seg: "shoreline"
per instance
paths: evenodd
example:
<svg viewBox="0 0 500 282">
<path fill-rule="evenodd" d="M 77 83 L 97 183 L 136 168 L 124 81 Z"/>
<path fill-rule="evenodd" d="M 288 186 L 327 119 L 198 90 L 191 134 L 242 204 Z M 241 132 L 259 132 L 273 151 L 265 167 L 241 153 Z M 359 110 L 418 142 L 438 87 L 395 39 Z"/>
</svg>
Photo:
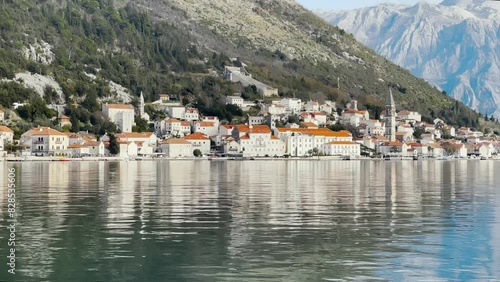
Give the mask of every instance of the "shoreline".
<svg viewBox="0 0 500 282">
<path fill-rule="evenodd" d="M 146 157 L 133 157 L 129 158 L 119 157 L 88 157 L 76 158 L 54 157 L 35 157 L 32 156 L 28 157 L 8 157 L 0 158 L 0 162 L 46 162 L 50 161 L 55 162 L 92 162 L 109 161 L 114 162 L 119 161 L 119 162 L 152 161 L 296 161 L 300 160 L 305 161 L 341 161 L 345 162 L 354 161 L 364 161 L 368 160 L 373 161 L 411 161 L 415 162 L 422 161 L 450 161 L 459 160 L 476 161 L 483 160 L 479 158 L 452 158 L 448 159 L 438 158 L 423 158 L 416 160 L 410 157 L 386 159 L 382 158 L 373 158 L 365 157 L 353 158 L 346 160 L 339 156 L 302 157 L 276 158 L 263 157 L 261 158 L 256 157 L 254 158 L 239 158 L 217 157 L 204 157 L 198 158 L 194 157 L 190 158 L 168 158 L 164 157 L 160 158 Z M 489 158 L 485 160 L 500 160 L 500 157 Z"/>
</svg>

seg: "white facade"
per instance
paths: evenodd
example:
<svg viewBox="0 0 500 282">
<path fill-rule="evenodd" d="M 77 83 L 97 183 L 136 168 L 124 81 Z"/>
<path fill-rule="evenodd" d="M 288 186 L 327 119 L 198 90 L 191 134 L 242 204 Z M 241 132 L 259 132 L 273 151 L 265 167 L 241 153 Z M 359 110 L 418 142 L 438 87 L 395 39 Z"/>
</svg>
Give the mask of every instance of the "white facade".
<svg viewBox="0 0 500 282">
<path fill-rule="evenodd" d="M 356 157 L 360 156 L 361 152 L 361 145 L 355 142 L 343 141 L 334 141 L 328 143 L 324 145 L 324 149 L 323 150 L 326 155 L 339 156 L 349 156 Z"/>
<path fill-rule="evenodd" d="M 134 109 L 132 105 L 124 104 L 106 104 L 108 103 L 102 105 L 102 109 L 103 115 L 111 121 L 115 123 L 122 132 L 131 132 L 134 124 Z"/>
<path fill-rule="evenodd" d="M 138 154 L 138 150 L 137 145 L 135 142 L 127 141 L 118 141 L 119 146 L 120 150 L 118 156 L 119 157 L 125 158 L 132 157 L 136 157 Z"/>
<path fill-rule="evenodd" d="M 163 141 L 161 145 L 161 151 L 165 156 L 170 158 L 183 157 L 192 157 L 194 149 L 191 143 L 183 139 L 171 138 L 173 139 L 168 139 Z"/>
<path fill-rule="evenodd" d="M 255 125 L 251 126 L 239 125 L 234 130 L 233 135 L 238 141 L 240 149 L 240 153 L 242 153 L 244 157 L 264 157 L 283 156 L 285 153 L 285 143 L 279 139 L 273 136 L 270 128 L 266 125 Z"/>
<path fill-rule="evenodd" d="M 227 96 L 226 99 L 226 104 L 232 104 L 237 106 L 241 108 L 243 107 L 243 105 L 244 99 L 242 97 L 238 96 Z"/>
<path fill-rule="evenodd" d="M 194 132 L 197 133 L 202 133 L 205 135 L 209 136 L 213 136 L 218 134 L 218 129 L 217 125 L 213 122 L 202 121 L 198 121 L 194 123 Z"/>
<path fill-rule="evenodd" d="M 304 110 L 308 112 L 316 112 L 320 110 L 320 106 L 318 102 L 314 101 L 307 101 L 304 106 Z"/>
<path fill-rule="evenodd" d="M 200 132 L 197 132 L 190 135 L 185 136 L 183 139 L 191 143 L 193 150 L 198 149 L 204 154 L 208 154 L 210 153 L 211 145 L 211 141 L 209 137 L 204 134 Z"/>
<path fill-rule="evenodd" d="M 193 108 L 187 108 L 186 110 L 185 108 L 184 119 L 184 120 L 189 121 L 195 121 L 199 120 L 199 111 L 197 109 Z"/>
<path fill-rule="evenodd" d="M 0 125 L 0 139 L 2 139 L 6 142 L 4 143 L 13 143 L 14 132 L 9 128 L 9 127 Z"/>
<path fill-rule="evenodd" d="M 156 132 L 160 135 L 168 135 L 177 136 L 177 135 L 181 136 L 181 137 L 191 133 L 191 124 L 187 121 L 182 121 L 174 118 L 171 118 L 167 119 L 155 122 L 155 132 Z"/>
<path fill-rule="evenodd" d="M 67 135 L 60 132 L 54 129 L 47 127 L 38 127 L 40 128 L 35 128 L 22 135 L 29 136 L 29 144 L 31 147 L 31 151 L 32 155 L 41 156 L 47 156 L 51 155 L 64 154 L 68 152 L 69 140 Z"/>
<path fill-rule="evenodd" d="M 286 109 L 283 105 L 277 104 L 263 104 L 261 107 L 262 110 L 267 112 L 272 115 L 281 115 L 286 113 Z"/>
<path fill-rule="evenodd" d="M 182 106 L 172 106 L 167 108 L 167 112 L 169 116 L 169 117 L 179 119 L 184 119 L 185 117 L 186 108 Z"/>
<path fill-rule="evenodd" d="M 284 98 L 280 100 L 280 104 L 285 107 L 287 113 L 289 113 L 296 114 L 300 112 L 302 108 L 302 102 L 300 99 L 292 98 Z"/>
<path fill-rule="evenodd" d="M 5 114 L 3 110 L 0 110 L 0 121 L 4 121 L 5 119 Z"/>
<path fill-rule="evenodd" d="M 117 134 L 117 138 L 122 141 L 139 142 L 145 142 L 153 146 L 155 146 L 157 142 L 158 138 L 157 137 L 154 133 L 150 132 L 144 132 L 140 133 L 136 132 L 131 132 L 129 133 L 125 133 Z"/>
<path fill-rule="evenodd" d="M 303 156 L 310 155 L 310 153 L 316 149 L 319 153 L 324 153 L 324 145 L 331 142 L 336 141 L 352 142 L 352 136 L 350 132 L 346 131 L 334 132 L 325 128 L 314 129 L 296 128 L 278 128 L 274 130 L 276 136 L 285 143 L 286 149 L 286 153 L 292 156 Z"/>
<path fill-rule="evenodd" d="M 404 120 L 410 122 L 421 122 L 421 115 L 417 112 L 416 112 L 404 110 L 398 113 L 397 116 L 399 120 Z"/>
</svg>

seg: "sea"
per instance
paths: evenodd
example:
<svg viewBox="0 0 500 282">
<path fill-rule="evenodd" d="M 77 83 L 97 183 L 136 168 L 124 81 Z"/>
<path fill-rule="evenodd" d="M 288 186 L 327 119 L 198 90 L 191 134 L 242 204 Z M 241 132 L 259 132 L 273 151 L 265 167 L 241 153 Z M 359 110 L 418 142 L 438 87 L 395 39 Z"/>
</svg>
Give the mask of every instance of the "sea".
<svg viewBox="0 0 500 282">
<path fill-rule="evenodd" d="M 0 162 L 0 281 L 305 281 L 500 281 L 500 160 L 349 160 L 274 160 L 160 160 L 89 162 L 82 161 L 60 162 Z"/>
</svg>

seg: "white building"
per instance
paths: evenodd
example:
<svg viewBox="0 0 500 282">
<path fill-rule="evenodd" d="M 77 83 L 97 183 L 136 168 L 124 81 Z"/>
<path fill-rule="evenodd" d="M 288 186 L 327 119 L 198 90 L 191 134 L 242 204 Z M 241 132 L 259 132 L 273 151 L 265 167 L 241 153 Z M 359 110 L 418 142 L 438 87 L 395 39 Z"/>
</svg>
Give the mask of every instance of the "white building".
<svg viewBox="0 0 500 282">
<path fill-rule="evenodd" d="M 336 112 L 336 103 L 328 100 L 324 102 L 326 103 L 321 104 L 319 110 L 320 111 L 324 112 L 328 114 L 332 114 L 332 113 Z"/>
<path fill-rule="evenodd" d="M 119 148 L 119 154 L 116 156 L 124 158 L 135 157 L 138 155 L 138 148 L 136 142 L 128 141 L 118 140 Z"/>
<path fill-rule="evenodd" d="M 369 119 L 364 122 L 367 126 L 367 135 L 371 136 L 378 135 L 384 135 L 385 131 L 385 127 L 384 123 L 378 120 Z"/>
<path fill-rule="evenodd" d="M 194 132 L 197 133 L 201 133 L 208 136 L 213 136 L 218 134 L 218 126 L 215 122 L 207 121 L 198 121 L 194 123 Z"/>
<path fill-rule="evenodd" d="M 56 130 L 48 127 L 37 127 L 39 128 L 34 128 L 26 132 L 21 136 L 21 140 L 23 140 L 25 145 L 31 147 L 31 154 L 37 156 L 54 156 L 58 154 L 64 154 L 68 153 L 69 140 L 67 135 Z"/>
<path fill-rule="evenodd" d="M 200 132 L 196 132 L 196 133 L 191 134 L 184 137 L 183 139 L 191 143 L 192 144 L 192 148 L 193 150 L 198 149 L 205 155 L 210 153 L 211 145 L 211 141 L 209 137 L 204 134 Z"/>
<path fill-rule="evenodd" d="M 350 108 L 346 108 L 342 113 L 341 119 L 340 120 L 342 124 L 350 124 L 357 127 L 359 124 L 364 123 L 369 120 L 369 115 L 368 111 L 364 110 L 359 110 Z"/>
<path fill-rule="evenodd" d="M 235 105 L 241 108 L 243 107 L 243 105 L 244 99 L 242 97 L 238 96 L 226 96 L 226 104 L 230 104 Z"/>
<path fill-rule="evenodd" d="M 397 116 L 398 120 L 401 120 L 406 121 L 412 123 L 421 122 L 421 115 L 417 112 L 410 111 L 406 110 L 401 110 L 403 111 L 398 112 Z"/>
<path fill-rule="evenodd" d="M 191 133 L 191 124 L 187 121 L 183 121 L 173 118 L 168 118 L 170 119 L 165 119 L 160 121 L 156 121 L 155 124 L 155 132 L 162 136 L 165 135 L 177 136 L 181 136 L 181 137 Z"/>
<path fill-rule="evenodd" d="M 261 108 L 262 110 L 267 112 L 272 115 L 282 115 L 286 113 L 286 110 L 284 106 L 280 104 L 262 104 Z"/>
<path fill-rule="evenodd" d="M 167 108 L 167 112 L 169 116 L 169 117 L 179 119 L 184 119 L 185 117 L 186 108 L 183 106 L 171 106 Z"/>
<path fill-rule="evenodd" d="M 120 140 L 124 141 L 128 141 L 135 142 L 135 141 L 140 142 L 145 142 L 153 146 L 155 146 L 158 140 L 157 136 L 152 132 L 140 132 L 142 133 L 134 132 L 129 132 L 125 133 L 117 134 L 117 138 Z"/>
<path fill-rule="evenodd" d="M 14 133 L 10 128 L 6 126 L 0 125 L 0 139 L 3 139 L 4 141 L 4 143 L 13 143 Z"/>
<path fill-rule="evenodd" d="M 187 121 L 195 121 L 199 120 L 199 113 L 198 109 L 194 108 L 186 108 L 184 113 L 184 117 L 183 119 Z"/>
<path fill-rule="evenodd" d="M 103 142 L 95 141 L 89 141 L 84 144 L 84 146 L 88 147 L 89 151 L 89 155 L 95 157 L 101 157 L 105 155 L 105 146 Z"/>
<path fill-rule="evenodd" d="M 301 99 L 291 98 L 282 98 L 279 103 L 283 106 L 284 106 L 287 113 L 296 114 L 297 114 L 301 111 L 302 107 L 302 103 Z"/>
<path fill-rule="evenodd" d="M 285 146 L 284 142 L 273 136 L 270 128 L 266 125 L 237 125 L 233 132 L 234 139 L 238 141 L 240 151 L 243 155 L 243 157 L 264 157 L 283 156 L 285 153 Z"/>
<path fill-rule="evenodd" d="M 325 128 L 312 129 L 308 128 L 275 128 L 275 136 L 276 136 L 285 143 L 286 149 L 286 153 L 292 156 L 303 156 L 310 155 L 315 149 L 320 153 L 324 153 L 325 144 L 336 141 L 348 142 L 352 142 L 352 134 L 347 131 L 343 131 L 335 132 Z"/>
<path fill-rule="evenodd" d="M 131 132 L 134 124 L 134 109 L 132 105 L 126 104 L 109 104 L 107 103 L 102 105 L 102 109 L 103 115 L 111 121 L 115 123 L 122 132 Z"/>
<path fill-rule="evenodd" d="M 349 156 L 356 157 L 360 156 L 361 152 L 361 145 L 358 143 L 350 141 L 333 141 L 324 145 L 323 152 L 324 150 L 324 154 L 328 155 L 337 156 Z"/>
<path fill-rule="evenodd" d="M 193 156 L 193 152 L 194 150 L 192 144 L 188 141 L 183 139 L 175 138 L 170 138 L 172 139 L 167 139 L 162 142 L 161 147 L 161 151 L 165 156 L 166 157 L 170 158 L 183 157 L 191 157 Z"/>
<path fill-rule="evenodd" d="M 308 112 L 316 112 L 320 110 L 320 106 L 318 102 L 314 101 L 307 101 L 304 106 L 304 110 Z"/>
<path fill-rule="evenodd" d="M 0 109 L 0 121 L 4 121 L 5 119 L 5 115 L 4 111 Z"/>
</svg>

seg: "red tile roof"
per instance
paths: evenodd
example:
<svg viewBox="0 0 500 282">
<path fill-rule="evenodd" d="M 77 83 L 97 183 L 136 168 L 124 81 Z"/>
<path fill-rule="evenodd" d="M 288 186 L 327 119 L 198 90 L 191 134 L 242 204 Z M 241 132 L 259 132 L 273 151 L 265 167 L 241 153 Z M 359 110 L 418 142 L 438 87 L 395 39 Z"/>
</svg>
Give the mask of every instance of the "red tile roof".
<svg viewBox="0 0 500 282">
<path fill-rule="evenodd" d="M 117 109 L 132 110 L 134 109 L 132 105 L 128 104 L 105 104 L 106 107 L 110 109 Z"/>
<path fill-rule="evenodd" d="M 196 133 L 191 134 L 184 137 L 183 139 L 188 140 L 209 140 L 211 139 L 204 134 L 200 132 L 196 132 Z"/>
</svg>

